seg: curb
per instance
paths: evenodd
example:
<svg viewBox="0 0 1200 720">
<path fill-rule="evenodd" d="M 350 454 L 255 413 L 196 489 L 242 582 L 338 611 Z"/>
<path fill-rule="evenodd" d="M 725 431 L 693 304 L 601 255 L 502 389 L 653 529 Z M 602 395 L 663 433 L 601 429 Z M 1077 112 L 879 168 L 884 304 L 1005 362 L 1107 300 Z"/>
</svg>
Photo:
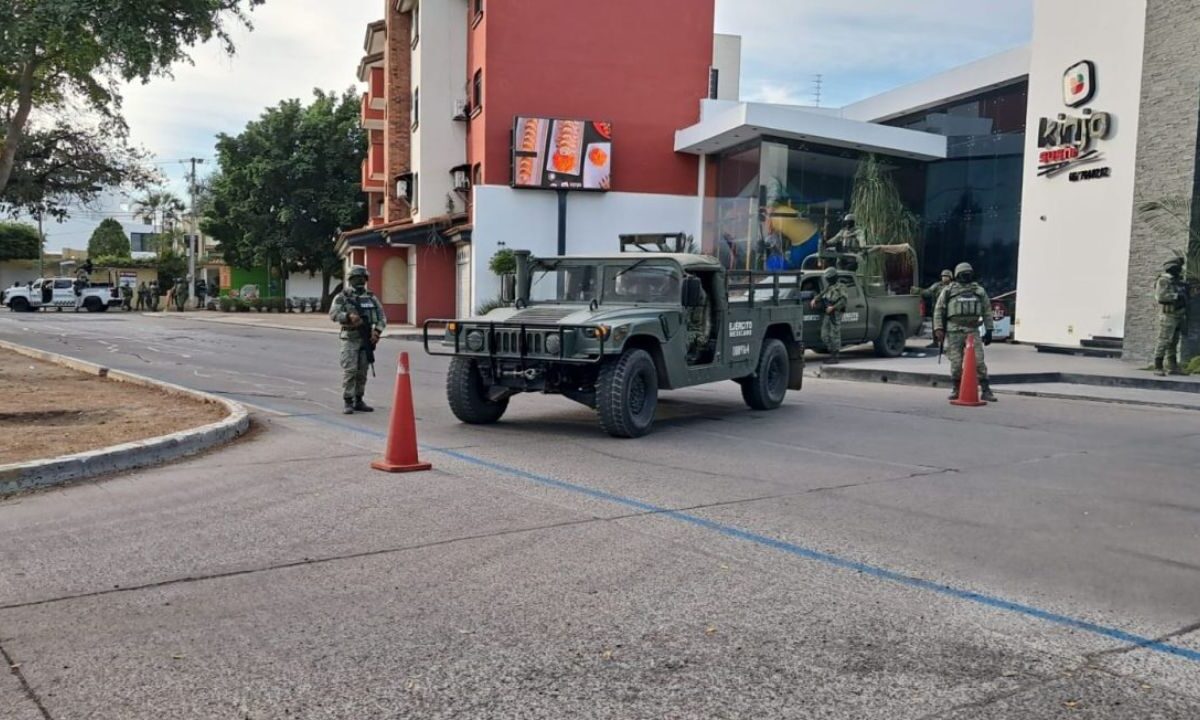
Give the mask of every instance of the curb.
<svg viewBox="0 0 1200 720">
<path fill-rule="evenodd" d="M 4 465 L 0 465 L 0 497 L 23 491 L 62 485 L 101 475 L 159 464 L 189 456 L 231 441 L 245 433 L 249 427 L 249 413 L 241 404 L 218 396 L 64 356 L 0 340 L 0 347 L 30 357 L 54 363 L 102 378 L 150 388 L 204 402 L 222 405 L 229 411 L 229 416 L 218 422 L 170 434 L 65 456 Z"/>
<path fill-rule="evenodd" d="M 223 318 L 205 317 L 196 317 L 199 311 L 189 315 L 185 314 L 173 313 L 169 315 L 162 313 L 144 313 L 146 317 L 157 318 L 162 317 L 166 319 L 188 319 L 216 324 L 256 328 L 262 328 L 326 334 L 337 334 L 341 331 L 337 328 L 301 327 L 277 323 L 240 322 Z M 404 341 L 420 341 L 424 339 L 420 331 L 390 332 L 385 329 L 382 339 L 388 339 Z"/>
<path fill-rule="evenodd" d="M 1054 372 L 1039 373 L 993 374 L 989 377 L 996 393 L 1040 398 L 1073 400 L 1197 411 L 1197 406 L 1178 403 L 1160 402 L 1152 399 L 1134 400 L 1020 389 L 1002 386 L 1055 383 L 1088 386 L 1196 393 L 1200 393 L 1200 383 L 1183 383 L 1145 378 L 1134 378 Z M 950 388 L 952 376 L 913 372 L 839 366 L 834 367 L 820 366 L 811 372 L 811 377 L 845 381 L 890 383 L 909 386 L 940 388 Z"/>
</svg>

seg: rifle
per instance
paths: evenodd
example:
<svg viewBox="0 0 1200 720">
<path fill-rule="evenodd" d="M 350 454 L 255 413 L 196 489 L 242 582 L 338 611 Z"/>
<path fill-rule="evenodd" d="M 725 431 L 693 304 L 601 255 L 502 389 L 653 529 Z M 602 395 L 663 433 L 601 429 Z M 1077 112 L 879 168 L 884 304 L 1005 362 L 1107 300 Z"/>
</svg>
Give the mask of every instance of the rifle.
<svg viewBox="0 0 1200 720">
<path fill-rule="evenodd" d="M 938 358 L 938 365 L 940 366 L 944 352 L 945 338 L 944 332 L 942 338 L 938 346 L 939 351 Z"/>
<path fill-rule="evenodd" d="M 361 342 L 360 353 L 365 352 L 367 361 L 371 369 L 372 377 L 376 376 L 374 367 L 375 361 L 375 352 L 376 345 L 372 340 L 372 335 L 373 325 L 367 321 L 368 319 L 357 299 L 347 293 L 346 299 L 360 319 L 360 323 L 356 329 L 359 335 Z"/>
</svg>

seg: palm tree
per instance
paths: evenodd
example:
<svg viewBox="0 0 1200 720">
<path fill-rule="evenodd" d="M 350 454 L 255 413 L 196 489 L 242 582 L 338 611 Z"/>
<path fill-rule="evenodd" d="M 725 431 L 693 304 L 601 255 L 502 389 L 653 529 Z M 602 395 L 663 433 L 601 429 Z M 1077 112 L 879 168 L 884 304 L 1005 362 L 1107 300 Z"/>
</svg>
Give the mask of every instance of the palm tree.
<svg viewBox="0 0 1200 720">
<path fill-rule="evenodd" d="M 148 191 L 144 197 L 136 200 L 133 206 L 133 211 L 137 218 L 152 226 L 161 245 L 163 237 L 163 228 L 169 223 L 178 223 L 186 206 L 178 197 L 169 191 Z"/>
</svg>

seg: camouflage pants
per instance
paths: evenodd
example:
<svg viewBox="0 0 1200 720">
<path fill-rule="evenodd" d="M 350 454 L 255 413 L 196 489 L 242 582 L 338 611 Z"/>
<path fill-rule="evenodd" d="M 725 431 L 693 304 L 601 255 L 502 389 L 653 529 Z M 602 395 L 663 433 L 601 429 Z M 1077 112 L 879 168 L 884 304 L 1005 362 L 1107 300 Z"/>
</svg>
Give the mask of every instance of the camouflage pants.
<svg viewBox="0 0 1200 720">
<path fill-rule="evenodd" d="M 1180 353 L 1182 338 L 1185 331 L 1185 316 L 1181 314 L 1164 314 L 1160 315 L 1159 333 L 1154 355 L 1156 362 L 1165 358 L 1166 368 L 1176 368 Z"/>
<path fill-rule="evenodd" d="M 342 389 L 343 399 L 347 401 L 351 401 L 363 397 L 367 380 L 368 363 L 366 353 L 362 352 L 362 340 L 356 339 L 341 339 L 340 363 L 343 371 Z"/>
<path fill-rule="evenodd" d="M 947 329 L 945 343 L 945 353 L 950 360 L 952 376 L 956 381 L 962 377 L 962 371 L 965 353 L 966 342 L 969 335 L 975 335 L 975 355 L 977 366 L 977 379 L 982 383 L 988 379 L 988 372 L 984 356 L 984 348 L 982 340 L 977 331 L 970 329 L 951 327 Z"/>
<path fill-rule="evenodd" d="M 842 315 L 839 313 L 826 313 L 822 319 L 820 334 L 820 338 L 823 345 L 828 353 L 839 353 L 842 347 L 842 338 L 841 333 Z"/>
</svg>

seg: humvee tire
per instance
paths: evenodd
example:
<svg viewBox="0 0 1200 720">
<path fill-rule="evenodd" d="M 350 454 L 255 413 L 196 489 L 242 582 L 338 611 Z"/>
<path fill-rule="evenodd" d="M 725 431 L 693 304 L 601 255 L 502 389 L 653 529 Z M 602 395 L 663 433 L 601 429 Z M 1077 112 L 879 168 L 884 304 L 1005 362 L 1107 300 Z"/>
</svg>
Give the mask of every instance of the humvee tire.
<svg viewBox="0 0 1200 720">
<path fill-rule="evenodd" d="M 622 438 L 635 438 L 646 434 L 652 425 L 657 405 L 658 383 L 657 371 L 653 359 L 646 351 L 639 349 L 629 349 L 613 361 L 607 362 L 601 367 L 597 383 L 597 407 L 602 428 L 612 436 Z"/>
<path fill-rule="evenodd" d="M 508 406 L 508 399 L 493 401 L 488 399 L 476 360 L 464 357 L 453 357 L 447 376 L 447 396 L 449 405 L 456 418 L 465 423 L 479 425 L 496 423 L 504 414 Z"/>
<path fill-rule="evenodd" d="M 743 399 L 749 407 L 755 410 L 770 410 L 778 408 L 782 403 L 786 395 L 790 377 L 790 365 L 788 352 L 783 342 L 774 338 L 768 338 L 764 341 L 755 375 L 738 380 L 741 386 Z"/>
<path fill-rule="evenodd" d="M 884 322 L 879 335 L 874 341 L 874 348 L 877 356 L 887 358 L 893 358 L 901 356 L 905 351 L 907 340 L 907 333 L 904 326 L 899 320 L 889 319 Z"/>
</svg>

